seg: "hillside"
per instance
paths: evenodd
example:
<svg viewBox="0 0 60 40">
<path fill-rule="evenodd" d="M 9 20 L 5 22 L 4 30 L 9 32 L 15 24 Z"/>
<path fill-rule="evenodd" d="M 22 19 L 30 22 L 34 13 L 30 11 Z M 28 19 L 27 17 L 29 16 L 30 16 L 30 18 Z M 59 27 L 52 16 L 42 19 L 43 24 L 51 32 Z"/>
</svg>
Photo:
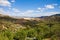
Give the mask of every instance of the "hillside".
<svg viewBox="0 0 60 40">
<path fill-rule="evenodd" d="M 42 17 L 40 17 L 36 18 L 38 17 L 34 18 L 19 18 L 21 19 L 11 17 L 6 15 L 1 15 L 0 13 L 0 40 L 6 40 L 4 39 L 9 40 L 46 40 L 44 39 L 51 40 L 59 40 L 60 38 L 60 18 L 59 14 L 54 15 L 45 17 L 40 18 Z"/>
</svg>

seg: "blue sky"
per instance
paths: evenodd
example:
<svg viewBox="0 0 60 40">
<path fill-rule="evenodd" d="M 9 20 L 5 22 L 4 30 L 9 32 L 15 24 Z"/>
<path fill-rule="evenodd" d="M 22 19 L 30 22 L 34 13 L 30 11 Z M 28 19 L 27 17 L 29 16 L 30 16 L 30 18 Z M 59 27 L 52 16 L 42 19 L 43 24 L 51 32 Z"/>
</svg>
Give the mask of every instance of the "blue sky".
<svg viewBox="0 0 60 40">
<path fill-rule="evenodd" d="M 33 17 L 46 16 L 50 16 L 51 15 L 60 13 L 60 0 L 1 0 L 0 3 L 0 13 L 5 15 L 16 16 L 22 16 Z"/>
</svg>

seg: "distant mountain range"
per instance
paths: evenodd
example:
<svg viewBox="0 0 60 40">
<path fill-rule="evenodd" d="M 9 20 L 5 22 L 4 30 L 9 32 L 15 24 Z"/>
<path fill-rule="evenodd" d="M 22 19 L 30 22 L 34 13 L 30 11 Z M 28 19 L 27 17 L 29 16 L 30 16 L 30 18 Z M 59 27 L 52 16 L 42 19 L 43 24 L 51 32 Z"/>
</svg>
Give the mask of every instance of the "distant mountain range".
<svg viewBox="0 0 60 40">
<path fill-rule="evenodd" d="M 0 14 L 0 17 L 9 18 L 17 19 L 26 18 L 44 18 L 54 16 L 60 16 L 60 14 L 55 14 L 50 16 L 46 16 L 36 17 L 30 17 L 22 16 L 24 17 L 16 16 L 12 16 L 4 15 Z"/>
<path fill-rule="evenodd" d="M 54 16 L 60 16 L 60 14 L 53 14 L 55 15 L 46 16 L 36 17 L 37 18 L 44 18 Z"/>
<path fill-rule="evenodd" d="M 55 14 L 50 16 L 46 16 L 36 17 L 33 18 L 33 17 L 28 18 L 28 17 L 23 18 L 25 17 L 22 18 L 18 17 L 14 17 L 16 18 L 6 15 L 4 15 L 0 14 L 0 20 L 8 21 L 14 23 L 19 24 L 23 24 L 28 21 L 47 21 L 51 20 L 55 21 L 60 22 L 60 14 Z"/>
<path fill-rule="evenodd" d="M 54 15 L 50 15 L 53 16 L 60 16 L 60 14 L 56 14 Z"/>
</svg>

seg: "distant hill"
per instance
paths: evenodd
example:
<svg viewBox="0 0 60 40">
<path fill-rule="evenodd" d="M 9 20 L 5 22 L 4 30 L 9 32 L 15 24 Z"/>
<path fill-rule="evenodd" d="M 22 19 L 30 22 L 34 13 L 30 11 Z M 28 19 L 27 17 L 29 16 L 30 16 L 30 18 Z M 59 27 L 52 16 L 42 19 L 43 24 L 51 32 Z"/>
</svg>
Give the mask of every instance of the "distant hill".
<svg viewBox="0 0 60 40">
<path fill-rule="evenodd" d="M 60 22 L 60 14 L 54 14 L 54 15 L 42 17 L 44 18 L 41 19 L 45 20 L 49 21 L 49 20 L 53 22 L 54 21 Z"/>
<path fill-rule="evenodd" d="M 60 14 L 55 14 L 50 16 L 46 16 L 36 17 L 32 18 L 34 17 L 29 18 L 25 17 L 26 18 L 21 18 L 23 17 L 19 18 L 15 17 L 16 18 L 6 15 L 4 15 L 0 14 L 0 19 L 2 19 L 15 22 L 15 21 L 19 23 L 22 22 L 20 23 L 25 22 L 28 20 L 43 20 L 47 19 L 46 20 L 50 19 L 53 20 L 51 19 L 57 20 L 55 19 L 60 19 Z"/>
<path fill-rule="evenodd" d="M 60 16 L 60 14 L 53 14 L 55 15 L 46 16 L 36 17 L 37 18 L 44 18 L 54 16 Z"/>
<path fill-rule="evenodd" d="M 28 17 L 22 16 L 24 17 L 15 16 L 11 16 L 0 14 L 0 18 L 3 17 L 1 18 L 6 18 L 17 19 L 28 18 L 44 18 L 54 16 L 60 16 L 60 14 L 55 14 L 50 16 L 46 16 L 36 17 Z"/>
<path fill-rule="evenodd" d="M 60 14 L 54 14 L 56 15 L 51 15 L 54 16 L 60 16 Z"/>
</svg>

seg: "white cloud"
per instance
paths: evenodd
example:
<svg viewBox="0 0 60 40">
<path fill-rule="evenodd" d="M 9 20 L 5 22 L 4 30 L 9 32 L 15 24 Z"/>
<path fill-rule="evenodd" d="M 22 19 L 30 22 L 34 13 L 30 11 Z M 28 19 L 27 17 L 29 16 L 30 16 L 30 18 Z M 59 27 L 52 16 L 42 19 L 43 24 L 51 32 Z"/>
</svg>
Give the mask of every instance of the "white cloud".
<svg viewBox="0 0 60 40">
<path fill-rule="evenodd" d="M 57 6 L 59 4 L 53 4 L 51 5 Z"/>
<path fill-rule="evenodd" d="M 2 8 L 0 8 L 0 14 L 7 15 L 9 15 L 10 12 L 6 11 Z"/>
<path fill-rule="evenodd" d="M 1 7 L 0 10 L 0 14 L 5 13 L 3 9 Z"/>
<path fill-rule="evenodd" d="M 45 8 L 37 8 L 37 11 L 35 12 L 43 12 Z"/>
<path fill-rule="evenodd" d="M 15 0 L 11 0 L 11 2 L 15 2 Z"/>
<path fill-rule="evenodd" d="M 41 10 L 41 8 L 38 8 L 38 10 Z"/>
<path fill-rule="evenodd" d="M 6 6 L 11 7 L 11 3 L 7 0 L 0 0 L 0 6 Z"/>
<path fill-rule="evenodd" d="M 19 16 L 23 15 L 22 11 L 21 11 L 17 8 L 13 8 L 8 12 L 10 12 L 10 16 Z"/>
<path fill-rule="evenodd" d="M 59 14 L 60 12 L 46 12 L 42 15 L 44 16 L 48 16 L 56 14 Z"/>
<path fill-rule="evenodd" d="M 24 13 L 28 14 L 26 13 L 30 14 L 28 13 L 33 13 L 35 11 L 33 10 L 28 10 L 24 12 Z"/>
<path fill-rule="evenodd" d="M 27 10 L 25 11 L 20 13 L 21 15 L 19 16 L 32 16 L 32 13 L 33 15 L 35 11 L 33 10 Z"/>
<path fill-rule="evenodd" d="M 59 7 L 60 9 L 60 6 Z"/>
<path fill-rule="evenodd" d="M 45 8 L 52 9 L 54 9 L 54 5 L 45 5 Z"/>
<path fill-rule="evenodd" d="M 20 10 L 16 8 L 12 8 L 12 12 L 13 11 L 17 13 L 22 12 Z"/>
<path fill-rule="evenodd" d="M 37 11 L 35 12 L 40 12 L 44 9 L 40 8 L 37 8 Z"/>
<path fill-rule="evenodd" d="M 22 16 L 27 16 L 25 17 L 34 16 L 36 17 L 41 16 L 48 16 L 60 13 L 60 12 L 44 12 L 46 13 L 37 12 L 34 10 L 28 10 L 23 12 L 17 9 L 18 8 L 13 8 L 13 10 L 12 8 L 13 12 L 9 11 L 10 10 L 6 11 L 1 8 L 0 10 L 0 14 L 8 15 L 13 16 L 19 16 L 17 17 Z"/>
</svg>

